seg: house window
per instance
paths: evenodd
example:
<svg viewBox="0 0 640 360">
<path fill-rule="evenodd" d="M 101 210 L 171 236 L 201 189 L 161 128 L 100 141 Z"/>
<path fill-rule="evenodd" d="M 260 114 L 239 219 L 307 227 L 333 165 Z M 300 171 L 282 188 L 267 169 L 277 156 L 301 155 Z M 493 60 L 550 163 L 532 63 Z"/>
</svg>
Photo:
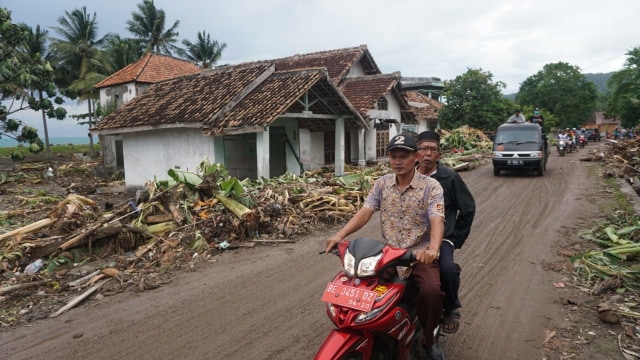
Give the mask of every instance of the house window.
<svg viewBox="0 0 640 360">
<path fill-rule="evenodd" d="M 388 110 L 388 100 L 387 102 L 386 98 L 383 97 L 379 99 L 376 101 L 377 110 Z"/>
<path fill-rule="evenodd" d="M 389 141 L 389 136 L 388 125 L 386 130 L 377 130 L 376 133 L 376 157 L 378 158 L 382 158 L 386 156 L 386 147 Z"/>
</svg>

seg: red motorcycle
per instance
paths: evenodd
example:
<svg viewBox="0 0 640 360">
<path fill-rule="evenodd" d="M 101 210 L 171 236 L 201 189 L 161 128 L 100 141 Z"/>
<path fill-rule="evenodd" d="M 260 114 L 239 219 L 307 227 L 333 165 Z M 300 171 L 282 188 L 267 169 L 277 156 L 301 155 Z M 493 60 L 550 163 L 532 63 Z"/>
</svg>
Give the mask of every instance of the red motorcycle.
<svg viewBox="0 0 640 360">
<path fill-rule="evenodd" d="M 584 149 L 585 145 L 587 145 L 588 140 L 584 134 L 580 134 L 577 140 L 578 146 L 582 149 Z"/>
<path fill-rule="evenodd" d="M 392 248 L 374 239 L 360 238 L 349 242 L 344 241 L 331 251 L 340 257 L 344 268 L 327 286 L 321 300 L 326 302 L 327 314 L 336 327 L 329 333 L 314 358 L 319 360 L 336 359 L 344 360 L 393 359 L 410 359 L 422 353 L 418 340 L 422 332 L 414 307 L 416 296 L 415 286 L 407 286 L 410 280 L 402 280 L 395 274 L 391 280 L 383 276 L 387 268 L 398 266 L 409 266 L 415 262 L 415 256 L 411 250 Z M 441 333 L 439 325 L 434 334 L 437 341 Z"/>
</svg>

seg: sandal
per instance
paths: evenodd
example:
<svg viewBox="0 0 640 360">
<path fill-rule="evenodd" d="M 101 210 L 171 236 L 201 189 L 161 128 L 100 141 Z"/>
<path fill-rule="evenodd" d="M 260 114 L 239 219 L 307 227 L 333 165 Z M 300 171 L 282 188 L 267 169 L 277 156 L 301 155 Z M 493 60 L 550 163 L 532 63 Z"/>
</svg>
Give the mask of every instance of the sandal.
<svg viewBox="0 0 640 360">
<path fill-rule="evenodd" d="M 450 334 L 456 333 L 459 328 L 461 315 L 459 311 L 456 309 L 444 315 L 442 327 L 442 332 Z"/>
</svg>

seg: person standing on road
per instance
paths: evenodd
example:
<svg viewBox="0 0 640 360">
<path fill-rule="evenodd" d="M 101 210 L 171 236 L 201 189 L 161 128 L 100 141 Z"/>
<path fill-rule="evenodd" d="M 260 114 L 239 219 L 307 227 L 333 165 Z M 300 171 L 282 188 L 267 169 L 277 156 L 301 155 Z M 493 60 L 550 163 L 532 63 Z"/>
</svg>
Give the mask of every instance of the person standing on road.
<svg viewBox="0 0 640 360">
<path fill-rule="evenodd" d="M 443 240 L 440 250 L 439 266 L 440 270 L 441 287 L 445 295 L 444 302 L 444 312 L 443 333 L 456 333 L 459 327 L 461 315 L 459 311 L 461 305 L 458 293 L 460 285 L 460 269 L 454 261 L 454 250 L 461 248 L 469 235 L 475 214 L 475 200 L 465 183 L 458 173 L 448 168 L 439 162 L 441 156 L 440 149 L 440 135 L 432 130 L 419 133 L 417 142 L 418 148 L 418 171 L 437 180 L 443 188 L 445 205 L 445 227 Z"/>
<path fill-rule="evenodd" d="M 443 294 L 441 290 L 438 262 L 444 231 L 444 198 L 442 186 L 434 179 L 419 173 L 415 167 L 417 146 L 413 136 L 400 134 L 393 137 L 388 144 L 386 150 L 393 173 L 385 175 L 377 179 L 363 206 L 343 228 L 325 242 L 327 252 L 346 237 L 365 226 L 376 211 L 380 210 L 382 237 L 385 244 L 394 247 L 414 250 L 418 262 L 412 269 L 401 268 L 397 270 L 399 276 L 404 279 L 410 276 L 417 287 L 418 297 L 416 308 L 418 318 L 424 329 L 423 347 L 429 358 L 434 360 L 445 359 L 435 340 L 434 331 L 442 314 Z"/>
<path fill-rule="evenodd" d="M 540 108 L 535 108 L 533 115 L 529 118 L 529 120 L 531 123 L 535 123 L 539 125 L 542 129 L 543 127 L 544 121 L 544 117 L 541 113 L 539 109 Z"/>
</svg>

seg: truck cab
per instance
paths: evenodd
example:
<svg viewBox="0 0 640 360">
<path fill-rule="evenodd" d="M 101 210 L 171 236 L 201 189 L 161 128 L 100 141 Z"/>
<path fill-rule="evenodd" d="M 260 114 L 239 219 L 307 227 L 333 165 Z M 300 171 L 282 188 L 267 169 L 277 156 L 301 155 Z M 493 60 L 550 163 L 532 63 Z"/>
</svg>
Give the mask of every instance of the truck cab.
<svg viewBox="0 0 640 360">
<path fill-rule="evenodd" d="M 538 124 L 530 123 L 506 123 L 499 126 L 495 134 L 493 142 L 493 157 L 492 159 L 495 176 L 500 176 L 501 170 L 512 170 L 535 171 L 538 176 L 543 176 L 545 171 L 549 153 L 547 138 Z"/>
</svg>

